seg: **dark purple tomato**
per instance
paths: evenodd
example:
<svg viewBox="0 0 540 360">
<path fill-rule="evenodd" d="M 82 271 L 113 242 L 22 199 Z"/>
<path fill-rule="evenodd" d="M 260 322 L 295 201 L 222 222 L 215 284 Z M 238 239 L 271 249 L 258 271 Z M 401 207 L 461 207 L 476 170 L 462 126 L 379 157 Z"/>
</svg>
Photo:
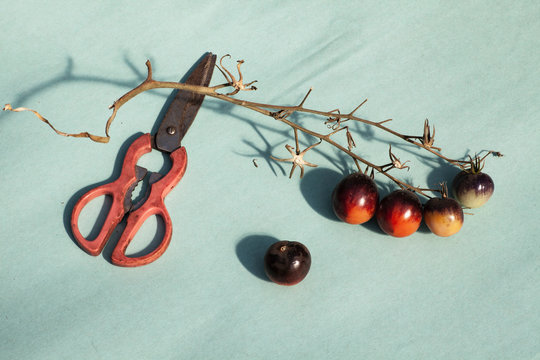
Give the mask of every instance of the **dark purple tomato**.
<svg viewBox="0 0 540 360">
<path fill-rule="evenodd" d="M 476 208 L 485 204 L 493 194 L 494 190 L 494 183 L 490 176 L 481 172 L 474 173 L 466 171 L 462 171 L 455 176 L 452 184 L 452 188 L 454 196 L 463 206 L 470 208 Z"/>
<path fill-rule="evenodd" d="M 311 263 L 311 257 L 307 248 L 301 243 L 293 241 L 280 241 L 271 245 L 266 252 L 264 259 L 264 263 L 265 271 L 270 280 L 281 285 L 295 285 L 305 278 L 309 271 Z"/>
<path fill-rule="evenodd" d="M 340 181 L 335 188 L 332 195 L 332 201 L 333 209 L 337 217 L 350 224 L 361 224 L 370 220 L 375 213 L 378 201 L 378 193 L 376 185 L 372 178 L 362 173 L 354 173 L 347 176 Z"/>
<path fill-rule="evenodd" d="M 444 237 L 450 236 L 458 232 L 462 228 L 464 217 L 462 208 L 456 200 L 449 198 L 430 198 L 424 206 L 424 220 L 429 229 L 436 235 Z"/>
<path fill-rule="evenodd" d="M 396 190 L 382 199 L 377 210 L 377 221 L 381 229 L 386 233 L 395 237 L 405 237 L 410 235 L 417 231 L 420 225 L 422 218 L 422 206 L 417 196 L 409 190 Z"/>
</svg>

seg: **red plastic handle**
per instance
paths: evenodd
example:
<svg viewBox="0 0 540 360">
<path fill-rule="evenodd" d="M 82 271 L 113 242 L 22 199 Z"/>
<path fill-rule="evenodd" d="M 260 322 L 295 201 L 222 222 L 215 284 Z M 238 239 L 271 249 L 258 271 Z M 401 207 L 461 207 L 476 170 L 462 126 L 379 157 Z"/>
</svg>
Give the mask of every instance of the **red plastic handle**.
<svg viewBox="0 0 540 360">
<path fill-rule="evenodd" d="M 151 186 L 150 194 L 142 206 L 128 215 L 126 226 L 112 253 L 111 257 L 112 263 L 119 266 L 134 267 L 143 265 L 153 262 L 164 253 L 170 242 L 172 234 L 172 222 L 164 204 L 164 198 L 178 183 L 184 175 L 187 165 L 187 154 L 185 148 L 181 147 L 170 154 L 172 165 L 170 171 L 162 178 Z M 135 172 L 135 167 L 139 158 L 146 153 L 151 151 L 151 139 L 150 134 L 144 134 L 133 142 L 125 156 L 121 174 L 118 179 L 111 183 L 100 186 L 91 190 L 81 197 L 75 205 L 72 213 L 71 224 L 74 237 L 85 251 L 94 256 L 99 255 L 116 227 L 125 215 L 124 204 L 125 197 L 131 186 L 137 179 Z M 145 220 L 152 215 L 160 216 L 163 220 L 165 225 L 165 232 L 162 240 L 158 247 L 148 254 L 138 257 L 130 257 L 125 254 L 126 249 Z M 78 227 L 78 220 L 81 210 L 92 200 L 103 195 L 110 195 L 113 199 L 111 207 L 100 233 L 94 240 L 87 240 L 82 236 Z"/>
<path fill-rule="evenodd" d="M 126 227 L 111 256 L 113 264 L 126 267 L 133 267 L 145 265 L 154 261 L 164 253 L 170 242 L 172 234 L 172 222 L 168 212 L 164 204 L 164 199 L 169 192 L 175 187 L 184 175 L 187 165 L 187 154 L 185 148 L 181 147 L 169 155 L 172 161 L 172 166 L 169 172 L 161 179 L 152 185 L 148 198 L 142 206 L 128 215 Z M 125 254 L 126 249 L 143 223 L 152 215 L 157 215 L 161 217 L 165 225 L 165 231 L 161 243 L 151 252 L 143 256 L 137 257 L 130 257 Z"/>
<path fill-rule="evenodd" d="M 135 167 L 138 160 L 142 155 L 151 151 L 151 139 L 150 134 L 144 134 L 135 140 L 129 147 L 123 162 L 122 171 L 118 179 L 111 183 L 105 184 L 95 188 L 89 191 L 80 198 L 73 208 L 71 220 L 71 226 L 73 235 L 79 244 L 85 251 L 91 255 L 96 256 L 100 254 L 116 226 L 120 223 L 125 213 L 124 206 L 124 199 L 130 187 L 137 179 L 135 172 Z M 100 232 L 94 240 L 88 240 L 84 238 L 80 232 L 78 225 L 79 216 L 83 208 L 92 200 L 103 195 L 110 195 L 112 198 L 112 204 L 106 219 Z"/>
</svg>

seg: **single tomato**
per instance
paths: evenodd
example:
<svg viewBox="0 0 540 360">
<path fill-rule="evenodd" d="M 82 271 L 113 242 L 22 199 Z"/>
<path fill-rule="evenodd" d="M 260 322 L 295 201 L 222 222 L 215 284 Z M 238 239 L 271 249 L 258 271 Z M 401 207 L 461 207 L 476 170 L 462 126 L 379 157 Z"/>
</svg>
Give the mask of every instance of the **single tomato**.
<svg viewBox="0 0 540 360">
<path fill-rule="evenodd" d="M 311 264 L 311 256 L 309 251 L 306 246 L 298 242 L 292 241 L 278 241 L 270 246 L 267 251 L 264 258 L 264 265 L 265 271 L 270 280 L 280 285 L 295 285 L 304 279 L 309 271 Z"/>
<path fill-rule="evenodd" d="M 376 184 L 371 177 L 361 173 L 354 173 L 347 176 L 340 181 L 335 188 L 332 195 L 332 204 L 334 212 L 339 219 L 350 224 L 361 224 L 370 220 L 375 214 L 379 196 Z"/>
<path fill-rule="evenodd" d="M 424 220 L 429 229 L 436 235 L 444 237 L 450 236 L 458 232 L 462 228 L 464 217 L 462 208 L 456 200 L 449 198 L 430 198 L 424 206 Z"/>
<path fill-rule="evenodd" d="M 494 190 L 494 185 L 493 181 L 489 175 L 481 172 L 467 171 L 464 170 L 457 174 L 454 179 L 452 184 L 452 188 L 454 196 L 463 206 L 470 208 L 476 208 L 485 204 L 493 194 Z"/>
<path fill-rule="evenodd" d="M 422 218 L 422 206 L 417 196 L 409 190 L 396 190 L 382 199 L 377 210 L 377 221 L 381 229 L 386 233 L 395 237 L 405 237 L 410 235 L 417 231 L 420 225 Z"/>
</svg>

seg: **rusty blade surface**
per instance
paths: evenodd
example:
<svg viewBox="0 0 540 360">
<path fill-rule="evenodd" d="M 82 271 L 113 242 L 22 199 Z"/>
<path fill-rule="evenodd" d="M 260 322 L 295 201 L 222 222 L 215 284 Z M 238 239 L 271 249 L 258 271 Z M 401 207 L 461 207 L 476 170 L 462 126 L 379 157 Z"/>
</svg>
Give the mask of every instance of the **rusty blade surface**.
<svg viewBox="0 0 540 360">
<path fill-rule="evenodd" d="M 172 152 L 181 146 L 181 142 L 184 136 L 193 122 L 204 99 L 204 95 L 197 94 L 183 90 L 179 90 L 168 109 L 164 118 L 162 121 L 155 137 L 155 145 L 157 149 L 166 152 Z M 208 86 L 215 66 L 216 58 L 216 54 L 208 53 L 199 63 L 184 83 L 194 85 Z"/>
</svg>

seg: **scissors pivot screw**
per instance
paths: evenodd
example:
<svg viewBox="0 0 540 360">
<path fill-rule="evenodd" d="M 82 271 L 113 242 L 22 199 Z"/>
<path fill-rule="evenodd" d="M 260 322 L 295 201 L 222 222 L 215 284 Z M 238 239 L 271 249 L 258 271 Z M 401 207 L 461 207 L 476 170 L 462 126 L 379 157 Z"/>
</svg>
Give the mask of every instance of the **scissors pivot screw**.
<svg viewBox="0 0 540 360">
<path fill-rule="evenodd" d="M 166 130 L 169 135 L 174 135 L 176 133 L 176 129 L 175 128 L 171 126 L 172 127 L 168 127 Z"/>
</svg>

